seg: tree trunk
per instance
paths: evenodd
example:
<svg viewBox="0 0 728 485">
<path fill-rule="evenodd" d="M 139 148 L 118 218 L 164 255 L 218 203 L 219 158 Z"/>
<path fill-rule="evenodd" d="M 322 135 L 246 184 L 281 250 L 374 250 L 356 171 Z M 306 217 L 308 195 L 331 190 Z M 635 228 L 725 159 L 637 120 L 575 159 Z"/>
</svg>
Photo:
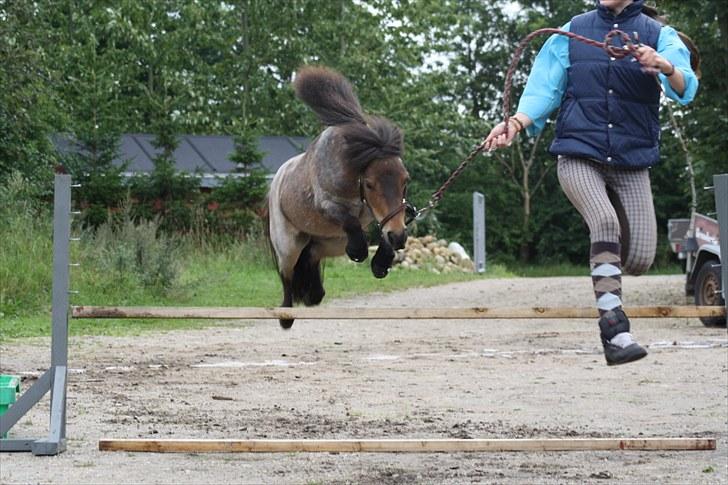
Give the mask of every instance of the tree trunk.
<svg viewBox="0 0 728 485">
<path fill-rule="evenodd" d="M 519 253 L 519 258 L 521 263 L 525 263 L 529 262 L 531 249 L 530 244 L 530 235 L 529 226 L 531 214 L 531 197 L 529 183 L 529 174 L 530 170 L 526 169 L 523 173 L 522 182 L 522 189 L 523 203 L 522 207 L 523 211 L 521 241 Z"/>
<path fill-rule="evenodd" d="M 680 144 L 682 150 L 685 156 L 686 166 L 688 172 L 691 197 L 690 211 L 691 221 L 691 230 L 692 228 L 692 215 L 696 212 L 697 204 L 697 197 L 695 181 L 695 174 L 692 156 L 687 145 L 686 137 L 684 136 L 682 128 L 674 115 L 673 107 L 668 103 L 667 107 L 672 127 L 676 137 Z"/>
</svg>

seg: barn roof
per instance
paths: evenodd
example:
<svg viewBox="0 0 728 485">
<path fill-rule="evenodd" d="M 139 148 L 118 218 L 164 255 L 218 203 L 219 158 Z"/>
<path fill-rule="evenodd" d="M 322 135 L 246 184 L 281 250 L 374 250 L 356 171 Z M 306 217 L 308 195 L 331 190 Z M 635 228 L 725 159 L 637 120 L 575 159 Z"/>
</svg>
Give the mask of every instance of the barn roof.
<svg viewBox="0 0 728 485">
<path fill-rule="evenodd" d="M 236 164 L 229 160 L 234 150 L 233 136 L 225 136 L 179 135 L 177 148 L 173 154 L 176 169 L 181 172 L 196 173 L 202 176 L 201 186 L 216 186 L 219 179 L 239 172 Z M 128 176 L 139 174 L 150 173 L 154 167 L 154 159 L 161 151 L 153 146 L 154 134 L 125 134 L 121 137 L 118 153 L 113 161 L 114 165 L 121 167 L 126 163 L 124 174 Z M 273 136 L 260 136 L 257 141 L 257 148 L 263 155 L 262 168 L 270 174 L 274 174 L 282 164 L 290 158 L 303 152 L 311 141 L 305 137 Z M 62 135 L 55 135 L 52 142 L 62 154 L 81 153 L 85 150 L 73 142 L 72 138 Z"/>
</svg>

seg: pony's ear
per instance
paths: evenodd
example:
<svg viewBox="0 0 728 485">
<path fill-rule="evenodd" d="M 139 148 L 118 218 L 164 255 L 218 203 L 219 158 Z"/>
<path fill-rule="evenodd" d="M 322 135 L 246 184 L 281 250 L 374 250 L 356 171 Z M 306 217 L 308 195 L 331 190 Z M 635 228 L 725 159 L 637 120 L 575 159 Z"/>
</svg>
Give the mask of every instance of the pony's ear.
<svg viewBox="0 0 728 485">
<path fill-rule="evenodd" d="M 403 150 L 403 136 L 401 130 L 388 119 L 377 117 L 368 117 L 367 124 L 351 123 L 342 127 L 345 141 L 344 156 L 349 163 L 362 172 L 372 160 L 394 157 L 401 157 Z"/>
</svg>

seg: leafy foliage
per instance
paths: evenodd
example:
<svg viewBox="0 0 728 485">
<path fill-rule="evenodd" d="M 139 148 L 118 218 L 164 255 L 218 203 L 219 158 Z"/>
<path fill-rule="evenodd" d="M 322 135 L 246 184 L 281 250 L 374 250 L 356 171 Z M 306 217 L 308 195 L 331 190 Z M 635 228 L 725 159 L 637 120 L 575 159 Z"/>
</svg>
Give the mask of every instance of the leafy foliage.
<svg viewBox="0 0 728 485">
<path fill-rule="evenodd" d="M 40 15 L 31 2 L 8 2 L 2 1 L 0 5 L 0 57 L 1 61 L 0 72 L 0 156 L 0 184 L 6 183 L 13 172 L 19 173 L 50 192 L 52 168 L 55 158 L 48 135 L 55 123 L 62 122 L 55 118 L 60 114 L 56 108 L 57 93 L 48 87 L 54 82 L 53 73 L 49 66 L 49 54 L 45 47 L 49 34 L 40 26 Z"/>
<path fill-rule="evenodd" d="M 136 218 L 152 220 L 157 216 L 163 228 L 187 231 L 199 223 L 205 231 L 242 234 L 254 227 L 266 182 L 256 165 L 260 158 L 251 142 L 257 134 L 316 136 L 321 127 L 303 104 L 296 100 L 289 84 L 301 64 L 323 64 L 340 70 L 354 83 L 366 111 L 393 119 L 405 131 L 405 160 L 413 180 L 408 196 L 421 207 L 469 151 L 503 115 L 501 103 L 505 72 L 517 40 L 536 28 L 561 26 L 574 15 L 593 7 L 592 0 L 533 0 L 509 1 L 449 0 L 294 1 L 240 0 L 207 3 L 194 0 L 83 2 L 76 0 L 40 0 L 32 2 L 0 1 L 0 58 L 0 185 L 16 170 L 47 194 L 57 154 L 49 136 L 65 133 L 83 147 L 73 159 L 63 161 L 84 186 L 80 193 L 88 226 L 104 224 L 129 198 Z M 547 153 L 550 127 L 539 141 L 522 137 L 512 151 L 476 159 L 435 210 L 414 229 L 418 232 L 435 231 L 469 245 L 471 191 L 486 193 L 489 254 L 502 261 L 586 261 L 584 224 L 559 189 L 552 156 Z M 703 55 L 703 79 L 698 99 L 688 107 L 675 107 L 675 113 L 695 164 L 696 186 L 711 185 L 711 175 L 725 170 L 728 77 L 726 73 L 728 17 L 716 2 L 661 0 L 657 5 L 675 26 L 695 39 Z M 196 178 L 177 175 L 170 163 L 179 134 L 228 134 L 236 137 L 236 162 L 247 175 L 231 179 L 213 192 L 200 194 Z M 667 218 L 687 215 L 690 197 L 684 154 L 674 134 L 674 127 L 663 117 L 663 163 L 651 172 L 659 229 L 664 230 Z M 120 169 L 112 165 L 121 133 L 153 133 L 159 153 L 153 175 L 124 184 Z M 512 99 L 517 99 L 542 38 L 529 46 L 514 79 Z M 713 211 L 711 194 L 699 192 L 699 211 Z"/>
<path fill-rule="evenodd" d="M 161 233 L 158 224 L 154 221 L 134 222 L 128 214 L 120 220 L 101 225 L 93 234 L 88 234 L 89 242 L 86 259 L 105 276 L 102 284 L 113 286 L 127 287 L 136 285 L 160 293 L 170 289 L 176 284 L 180 270 L 179 255 L 179 242 L 174 238 Z"/>
<path fill-rule="evenodd" d="M 0 233 L 4 234 L 0 239 L 0 318 L 22 312 L 29 306 L 36 308 L 43 297 L 48 296 L 47 302 L 51 300 L 46 290 L 50 288 L 51 272 L 51 261 L 50 257 L 52 242 L 48 211 L 39 201 L 38 186 L 18 171 L 8 174 L 0 189 Z"/>
</svg>

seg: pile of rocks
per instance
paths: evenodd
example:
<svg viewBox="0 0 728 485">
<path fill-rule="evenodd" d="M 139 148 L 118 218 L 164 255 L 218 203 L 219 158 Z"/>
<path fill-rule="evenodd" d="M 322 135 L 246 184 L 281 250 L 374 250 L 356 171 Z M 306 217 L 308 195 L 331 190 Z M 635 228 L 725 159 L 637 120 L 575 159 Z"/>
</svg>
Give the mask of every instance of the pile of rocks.
<svg viewBox="0 0 728 485">
<path fill-rule="evenodd" d="M 430 235 L 421 237 L 409 237 L 404 249 L 397 251 L 393 268 L 398 268 L 410 270 L 426 270 L 434 273 L 467 272 L 474 272 L 473 262 L 459 243 L 455 242 L 448 243 L 445 239 L 436 239 Z"/>
</svg>

